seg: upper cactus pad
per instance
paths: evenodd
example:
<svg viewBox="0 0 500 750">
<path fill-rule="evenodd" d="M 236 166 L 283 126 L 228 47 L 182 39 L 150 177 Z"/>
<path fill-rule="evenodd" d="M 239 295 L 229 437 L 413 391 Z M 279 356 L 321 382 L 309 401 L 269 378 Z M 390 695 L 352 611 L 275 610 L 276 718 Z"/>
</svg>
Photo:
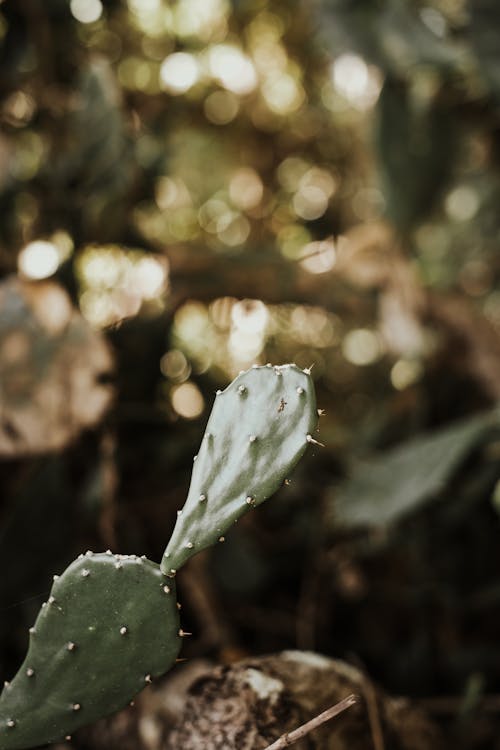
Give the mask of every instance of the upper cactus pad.
<svg viewBox="0 0 500 750">
<path fill-rule="evenodd" d="M 26 659 L 12 682 L 6 685 L 0 697 L 0 750 L 12 750 L 41 745 L 65 736 L 77 728 L 124 707 L 152 678 L 165 672 L 175 661 L 180 647 L 179 626 L 174 584 L 163 577 L 157 564 L 135 556 L 115 556 L 110 553 L 96 554 L 88 553 L 74 561 L 60 577 L 56 576 L 49 599 L 42 607 L 34 626 L 30 631 L 30 644 Z"/>
<path fill-rule="evenodd" d="M 277 490 L 301 456 L 309 443 L 314 441 L 312 434 L 318 423 L 313 383 L 309 373 L 293 365 L 275 367 L 269 366 L 255 367 L 241 374 L 222 392 L 218 392 L 194 466 L 187 501 L 179 515 L 173 534 L 164 554 L 161 569 L 166 575 L 172 575 L 193 554 L 217 541 L 238 518 L 251 507 L 261 503 Z"/>
</svg>

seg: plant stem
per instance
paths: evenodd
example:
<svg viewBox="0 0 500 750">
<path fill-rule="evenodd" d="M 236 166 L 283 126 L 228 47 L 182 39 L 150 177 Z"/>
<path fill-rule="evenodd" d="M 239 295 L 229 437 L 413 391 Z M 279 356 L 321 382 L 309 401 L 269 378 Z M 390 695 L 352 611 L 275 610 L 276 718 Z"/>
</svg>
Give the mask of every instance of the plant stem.
<svg viewBox="0 0 500 750">
<path fill-rule="evenodd" d="M 332 706 L 312 719 L 290 733 L 285 733 L 273 743 L 265 748 L 265 750 L 281 750 L 290 746 L 324 723 L 338 715 L 353 705 L 357 703 L 357 698 L 353 693 L 340 702 Z"/>
</svg>

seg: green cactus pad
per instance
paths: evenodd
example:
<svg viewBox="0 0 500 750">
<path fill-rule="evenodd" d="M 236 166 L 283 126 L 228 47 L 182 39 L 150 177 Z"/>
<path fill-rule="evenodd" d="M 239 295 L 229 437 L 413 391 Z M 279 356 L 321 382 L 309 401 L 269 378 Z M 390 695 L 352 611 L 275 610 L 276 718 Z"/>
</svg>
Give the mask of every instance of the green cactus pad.
<svg viewBox="0 0 500 750">
<path fill-rule="evenodd" d="M 166 672 L 175 661 L 180 647 L 178 614 L 174 584 L 160 573 L 159 566 L 145 559 L 134 556 L 116 556 L 109 553 L 80 555 L 59 578 L 55 578 L 49 599 L 43 606 L 30 633 L 30 642 L 26 659 L 12 682 L 6 685 L 0 697 L 0 750 L 22 749 L 60 739 L 82 726 L 124 707 L 152 678 Z"/>
<path fill-rule="evenodd" d="M 175 528 L 162 560 L 161 569 L 167 575 L 173 575 L 189 557 L 217 541 L 238 518 L 250 508 L 260 504 L 279 488 L 301 456 L 310 442 L 315 442 L 312 434 L 318 424 L 313 382 L 309 374 L 294 365 L 270 366 L 255 367 L 241 374 L 222 392 L 218 392 L 193 469 L 191 484 L 185 506 L 179 513 Z"/>
</svg>

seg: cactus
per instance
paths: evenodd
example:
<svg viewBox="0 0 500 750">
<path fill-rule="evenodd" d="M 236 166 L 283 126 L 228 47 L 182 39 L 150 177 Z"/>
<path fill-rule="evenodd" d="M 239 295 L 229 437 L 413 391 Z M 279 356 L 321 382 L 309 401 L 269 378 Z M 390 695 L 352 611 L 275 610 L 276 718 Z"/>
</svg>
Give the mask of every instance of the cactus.
<svg viewBox="0 0 500 750">
<path fill-rule="evenodd" d="M 87 552 L 72 563 L 60 577 L 55 576 L 50 596 L 30 631 L 30 643 L 26 659 L 11 684 L 6 683 L 0 697 L 0 750 L 20 750 L 56 740 L 82 726 L 124 707 L 153 677 L 165 673 L 176 660 L 183 632 L 179 627 L 174 581 L 175 572 L 191 555 L 216 542 L 243 513 L 264 501 L 280 486 L 311 441 L 317 420 L 313 385 L 309 373 L 291 364 L 273 368 L 269 365 L 241 373 L 223 392 L 219 392 L 195 463 L 189 492 L 160 566 L 142 557 Z"/>
<path fill-rule="evenodd" d="M 317 423 L 314 390 L 310 375 L 292 364 L 274 368 L 270 366 L 256 367 L 242 373 L 222 392 L 218 392 L 198 454 L 195 458 L 190 488 L 184 508 L 179 513 L 174 531 L 164 554 L 161 565 L 162 572 L 170 576 L 194 554 L 221 539 L 231 525 L 247 510 L 260 504 L 279 488 L 310 442 L 314 442 L 312 435 Z"/>
<path fill-rule="evenodd" d="M 108 713 L 121 709 L 154 677 L 168 670 L 177 657 L 180 645 L 178 614 L 174 588 L 171 581 L 167 584 L 156 563 L 134 556 L 116 556 L 106 553 L 97 554 L 87 553 L 73 562 L 60 577 L 55 577 L 50 596 L 42 608 L 30 633 L 30 644 L 24 663 L 11 683 L 6 685 L 0 697 L 0 747 L 4 750 L 12 750 L 43 744 L 60 738 Z"/>
</svg>

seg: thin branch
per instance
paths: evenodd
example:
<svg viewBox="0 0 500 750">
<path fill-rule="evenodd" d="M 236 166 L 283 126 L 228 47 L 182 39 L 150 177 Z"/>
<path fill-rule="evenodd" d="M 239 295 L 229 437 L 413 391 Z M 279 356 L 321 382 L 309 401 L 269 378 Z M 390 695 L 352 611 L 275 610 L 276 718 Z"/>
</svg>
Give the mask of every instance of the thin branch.
<svg viewBox="0 0 500 750">
<path fill-rule="evenodd" d="M 207 573 L 207 566 L 209 558 L 209 552 L 205 551 L 191 558 L 179 574 L 185 598 L 200 624 L 199 631 L 202 635 L 197 640 L 196 648 L 197 652 L 208 647 L 219 647 L 224 644 L 235 645 L 235 638 L 218 604 L 217 597 Z"/>
<path fill-rule="evenodd" d="M 281 750 L 290 746 L 324 723 L 338 715 L 353 705 L 357 703 L 357 696 L 352 694 L 341 701 L 323 712 L 293 731 L 283 735 L 270 745 L 265 748 L 265 750 Z"/>
<path fill-rule="evenodd" d="M 374 750 L 385 750 L 385 745 L 382 727 L 376 694 L 373 684 L 365 674 L 365 678 L 363 682 L 363 691 L 365 699 L 370 729 L 372 736 L 373 746 Z"/>
</svg>

